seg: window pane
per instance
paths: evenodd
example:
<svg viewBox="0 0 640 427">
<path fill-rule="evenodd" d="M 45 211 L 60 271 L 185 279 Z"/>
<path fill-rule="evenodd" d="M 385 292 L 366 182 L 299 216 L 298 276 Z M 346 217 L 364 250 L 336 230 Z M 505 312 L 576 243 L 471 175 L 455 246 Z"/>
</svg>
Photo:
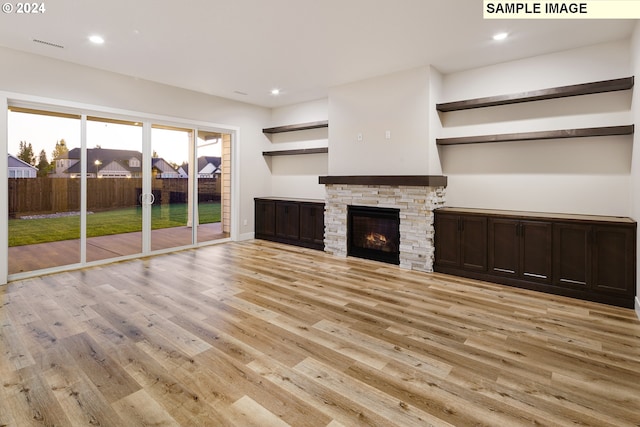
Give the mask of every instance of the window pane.
<svg viewBox="0 0 640 427">
<path fill-rule="evenodd" d="M 151 221 L 152 226 L 151 239 L 151 250 L 157 250 L 188 245 L 192 245 L 192 212 L 190 203 L 192 199 L 190 189 L 191 179 L 188 161 L 189 157 L 189 145 L 191 141 L 193 132 L 188 129 L 182 129 L 159 126 L 152 126 L 152 187 L 154 198 Z"/>
<path fill-rule="evenodd" d="M 142 126 L 138 123 L 103 118 L 89 117 L 87 123 L 87 261 L 92 261 L 134 254 L 142 252 L 142 208 L 140 203 L 142 192 Z M 80 173 L 76 169 L 70 173 Z"/>
<path fill-rule="evenodd" d="M 197 167 L 198 191 L 198 241 L 202 242 L 220 239 L 230 235 L 225 227 L 223 206 L 226 202 L 224 182 L 227 170 L 227 162 L 223 154 L 223 148 L 230 136 L 216 132 L 199 131 L 197 143 L 197 156 L 198 163 Z"/>
<path fill-rule="evenodd" d="M 9 274 L 80 263 L 80 179 L 64 172 L 70 168 L 80 168 L 79 159 L 69 159 L 68 147 L 80 145 L 80 121 L 78 117 L 61 113 L 10 108 L 8 132 L 8 174 L 9 178 L 8 187 L 9 242 L 8 255 Z"/>
</svg>

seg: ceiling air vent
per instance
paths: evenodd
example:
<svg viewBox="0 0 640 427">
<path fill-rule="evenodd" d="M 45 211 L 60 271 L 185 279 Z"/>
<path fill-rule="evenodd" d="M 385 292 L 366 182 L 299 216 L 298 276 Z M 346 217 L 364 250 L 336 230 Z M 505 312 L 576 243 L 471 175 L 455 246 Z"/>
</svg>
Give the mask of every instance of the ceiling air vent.
<svg viewBox="0 0 640 427">
<path fill-rule="evenodd" d="M 33 39 L 33 43 L 34 42 L 52 47 L 61 48 L 59 49 L 64 49 L 64 46 L 54 43 L 41 40 L 37 39 Z"/>
</svg>

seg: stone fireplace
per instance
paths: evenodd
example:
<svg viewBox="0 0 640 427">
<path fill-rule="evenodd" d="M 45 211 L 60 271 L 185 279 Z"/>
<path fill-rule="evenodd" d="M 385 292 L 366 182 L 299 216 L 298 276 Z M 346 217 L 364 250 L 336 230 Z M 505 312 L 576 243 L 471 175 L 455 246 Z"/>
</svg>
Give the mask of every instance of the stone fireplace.
<svg viewBox="0 0 640 427">
<path fill-rule="evenodd" d="M 328 176 L 320 178 L 320 183 L 325 185 L 326 190 L 325 211 L 325 252 L 345 257 L 349 255 L 349 207 L 372 207 L 397 210 L 400 222 L 399 229 L 399 264 L 401 268 L 429 272 L 433 271 L 434 245 L 433 210 L 444 206 L 446 177 L 442 176 Z"/>
</svg>

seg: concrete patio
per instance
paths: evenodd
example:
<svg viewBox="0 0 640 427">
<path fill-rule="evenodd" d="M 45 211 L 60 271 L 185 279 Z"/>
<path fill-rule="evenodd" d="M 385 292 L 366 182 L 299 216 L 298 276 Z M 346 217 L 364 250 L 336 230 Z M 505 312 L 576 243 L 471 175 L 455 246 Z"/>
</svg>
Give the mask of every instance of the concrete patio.
<svg viewBox="0 0 640 427">
<path fill-rule="evenodd" d="M 80 259 L 80 239 L 62 241 L 10 247 L 8 249 L 8 264 L 9 274 L 13 274 L 79 263 Z M 142 252 L 142 232 L 133 232 L 104 236 L 87 238 L 87 261 L 89 262 L 129 255 L 134 255 Z M 190 245 L 192 240 L 192 228 L 185 226 L 161 229 L 151 231 L 151 247 L 152 251 Z M 222 224 L 218 223 L 202 224 L 198 227 L 197 234 L 198 243 L 222 239 L 228 237 L 228 233 L 222 232 Z"/>
</svg>

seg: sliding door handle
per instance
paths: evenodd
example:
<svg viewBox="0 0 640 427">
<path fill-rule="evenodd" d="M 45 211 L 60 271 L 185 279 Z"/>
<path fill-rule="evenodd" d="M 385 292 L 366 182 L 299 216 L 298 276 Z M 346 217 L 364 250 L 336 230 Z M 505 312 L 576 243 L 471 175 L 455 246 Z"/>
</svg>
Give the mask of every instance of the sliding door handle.
<svg viewBox="0 0 640 427">
<path fill-rule="evenodd" d="M 155 196 L 151 193 L 146 193 L 141 195 L 141 204 L 151 205 L 153 204 L 155 200 Z"/>
</svg>

